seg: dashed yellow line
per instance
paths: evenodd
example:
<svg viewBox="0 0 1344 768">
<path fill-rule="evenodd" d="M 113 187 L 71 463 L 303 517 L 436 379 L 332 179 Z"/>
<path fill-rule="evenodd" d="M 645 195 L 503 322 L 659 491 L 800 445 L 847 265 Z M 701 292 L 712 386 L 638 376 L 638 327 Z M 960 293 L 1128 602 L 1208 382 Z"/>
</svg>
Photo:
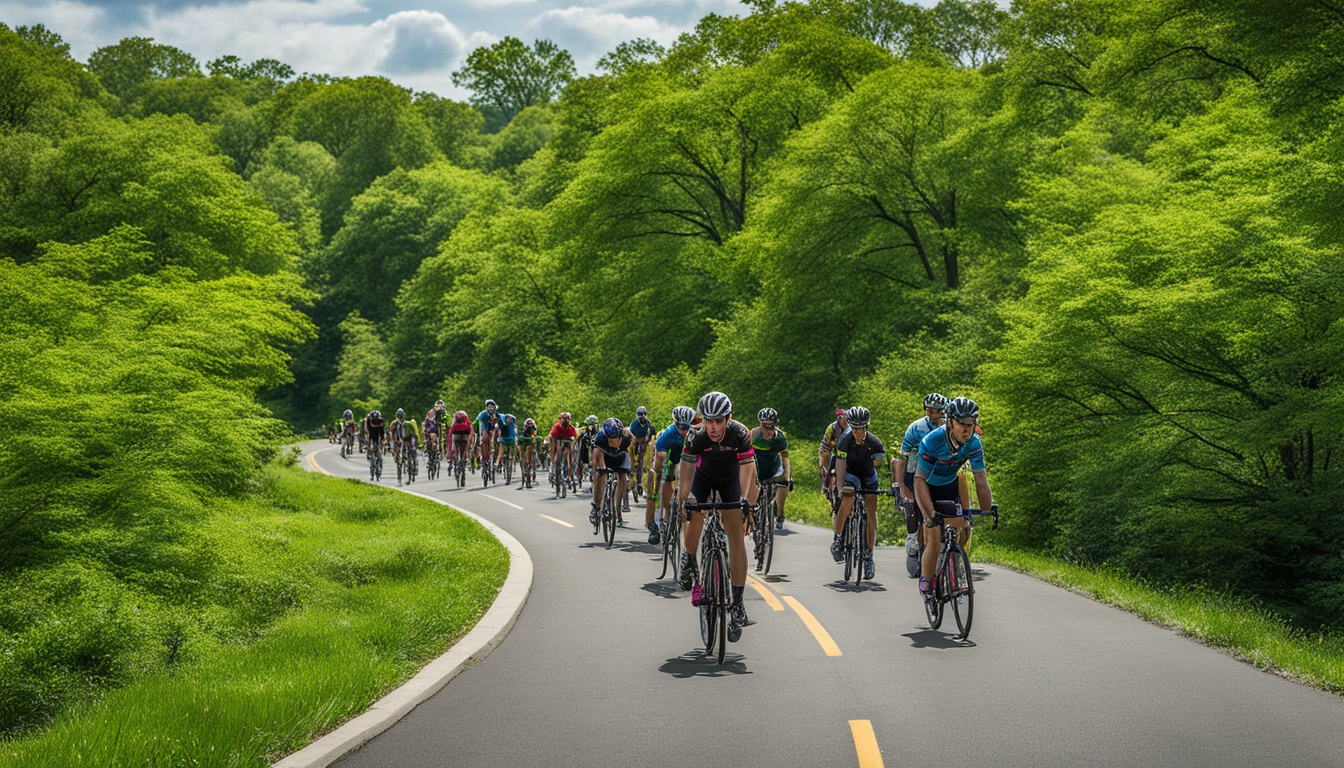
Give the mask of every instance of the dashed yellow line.
<svg viewBox="0 0 1344 768">
<path fill-rule="evenodd" d="M 860 768 L 883 768 L 884 764 L 871 722 L 867 720 L 850 720 L 849 723 L 854 741 Z"/>
<path fill-rule="evenodd" d="M 842 656 L 841 651 L 829 634 L 815 617 L 798 601 L 794 597 L 785 595 L 783 599 L 798 615 L 820 645 L 827 656 Z"/>
<path fill-rule="evenodd" d="M 538 513 L 539 516 L 568 528 L 572 528 L 575 526 L 570 523 L 563 520 L 558 519 L 545 514 Z"/>
<path fill-rule="evenodd" d="M 753 576 L 748 573 L 748 582 L 761 596 L 767 603 L 773 611 L 780 612 L 785 610 L 784 606 L 769 587 L 759 581 Z"/>
</svg>

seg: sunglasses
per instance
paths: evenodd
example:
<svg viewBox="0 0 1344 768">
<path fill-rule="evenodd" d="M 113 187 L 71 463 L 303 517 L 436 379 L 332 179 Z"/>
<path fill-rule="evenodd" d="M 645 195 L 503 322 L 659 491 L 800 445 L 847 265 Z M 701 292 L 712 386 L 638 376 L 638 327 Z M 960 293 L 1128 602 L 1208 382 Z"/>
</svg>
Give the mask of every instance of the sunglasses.
<svg viewBox="0 0 1344 768">
<path fill-rule="evenodd" d="M 972 420 L 968 421 L 964 420 L 954 419 L 956 423 L 964 427 L 970 428 L 974 428 L 977 424 L 977 420 Z"/>
<path fill-rule="evenodd" d="M 776 424 L 762 421 L 760 425 L 762 429 L 767 429 L 772 430 L 776 429 Z"/>
</svg>

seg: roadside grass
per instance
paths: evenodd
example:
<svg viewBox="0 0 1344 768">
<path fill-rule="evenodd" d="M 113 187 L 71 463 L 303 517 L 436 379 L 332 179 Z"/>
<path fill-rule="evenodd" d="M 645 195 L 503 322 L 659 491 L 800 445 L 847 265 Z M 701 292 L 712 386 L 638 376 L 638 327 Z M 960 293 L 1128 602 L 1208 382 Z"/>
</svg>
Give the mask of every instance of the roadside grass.
<svg viewBox="0 0 1344 768">
<path fill-rule="evenodd" d="M 220 598 L 203 602 L 193 628 L 174 640 L 177 662 L 81 705 L 68 707 L 47 729 L 0 744 L 0 766 L 266 766 L 361 712 L 469 631 L 489 608 L 510 565 L 507 550 L 479 524 L 436 503 L 386 489 L 275 466 L 263 475 L 263 491 L 215 516 L 203 530 L 221 557 L 213 589 Z"/>
<path fill-rule="evenodd" d="M 1145 620 L 1173 629 L 1210 646 L 1226 650 L 1256 666 L 1338 694 L 1344 694 L 1344 638 L 1335 635 L 1305 632 L 1291 627 L 1275 615 L 1241 600 L 1198 586 L 1158 588 L 1115 570 L 1070 564 L 1047 556 L 1016 549 L 995 542 L 979 527 L 970 552 L 974 559 L 1013 569 L 1140 616 Z M 788 518 L 827 529 L 831 524 L 829 506 L 818 488 L 799 485 L 790 494 L 785 508 Z M 904 541 L 905 529 L 887 502 L 879 511 L 879 542 L 894 546 Z"/>
</svg>

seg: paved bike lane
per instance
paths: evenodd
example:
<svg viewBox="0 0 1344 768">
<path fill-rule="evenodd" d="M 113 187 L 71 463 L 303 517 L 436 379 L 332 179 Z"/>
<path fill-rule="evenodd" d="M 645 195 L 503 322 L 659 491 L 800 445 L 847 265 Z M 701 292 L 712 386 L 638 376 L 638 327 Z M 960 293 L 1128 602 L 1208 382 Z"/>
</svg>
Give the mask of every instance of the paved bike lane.
<svg viewBox="0 0 1344 768">
<path fill-rule="evenodd" d="M 616 547 L 606 550 L 586 522 L 587 494 L 556 501 L 545 488 L 528 491 L 499 486 L 477 491 L 479 479 L 471 475 L 466 489 L 417 482 L 413 488 L 474 512 L 513 533 L 532 555 L 535 571 L 533 593 L 512 632 L 488 659 L 469 669 L 382 735 L 341 761 L 342 766 L 514 765 L 533 760 L 549 765 L 707 764 L 896 765 L 925 762 L 930 748 L 944 761 L 975 761 L 989 765 L 1344 765 L 1344 700 L 1275 677 L 1133 616 L 1010 571 L 976 564 L 978 597 L 971 643 L 953 642 L 948 631 L 930 631 L 898 547 L 877 551 L 877 580 L 858 588 L 837 583 L 842 571 L 827 555 L 828 532 L 795 524 L 778 539 L 773 574 L 758 581 L 781 611 L 749 586 L 746 604 L 754 621 L 722 666 L 701 657 L 695 610 L 669 580 L 655 580 L 661 568 L 657 548 L 644 544 L 642 528 L 621 529 Z M 830 655 L 787 598 L 812 615 L 839 655 Z M 323 467 L 340 474 L 340 457 L 323 453 Z"/>
</svg>

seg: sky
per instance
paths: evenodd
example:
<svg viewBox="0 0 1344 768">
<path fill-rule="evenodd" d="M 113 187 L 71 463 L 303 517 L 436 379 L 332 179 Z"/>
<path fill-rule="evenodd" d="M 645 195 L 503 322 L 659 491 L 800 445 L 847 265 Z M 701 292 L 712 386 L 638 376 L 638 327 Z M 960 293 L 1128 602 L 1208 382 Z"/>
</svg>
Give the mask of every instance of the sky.
<svg viewBox="0 0 1344 768">
<path fill-rule="evenodd" d="M 450 76 L 471 50 L 511 35 L 529 43 L 537 39 L 550 39 L 571 53 L 581 74 L 592 73 L 599 58 L 622 41 L 647 37 L 667 46 L 707 14 L 743 15 L 747 8 L 737 0 L 201 0 L 197 3 L 163 0 L 0 0 L 0 21 L 12 27 L 41 23 L 64 38 L 76 59 L 85 62 L 92 51 L 131 36 L 148 37 L 191 53 L 201 64 L 230 53 L 247 62 L 260 58 L 275 58 L 302 72 L 347 76 L 382 75 L 400 85 L 464 101 L 469 94 L 453 85 Z"/>
</svg>

